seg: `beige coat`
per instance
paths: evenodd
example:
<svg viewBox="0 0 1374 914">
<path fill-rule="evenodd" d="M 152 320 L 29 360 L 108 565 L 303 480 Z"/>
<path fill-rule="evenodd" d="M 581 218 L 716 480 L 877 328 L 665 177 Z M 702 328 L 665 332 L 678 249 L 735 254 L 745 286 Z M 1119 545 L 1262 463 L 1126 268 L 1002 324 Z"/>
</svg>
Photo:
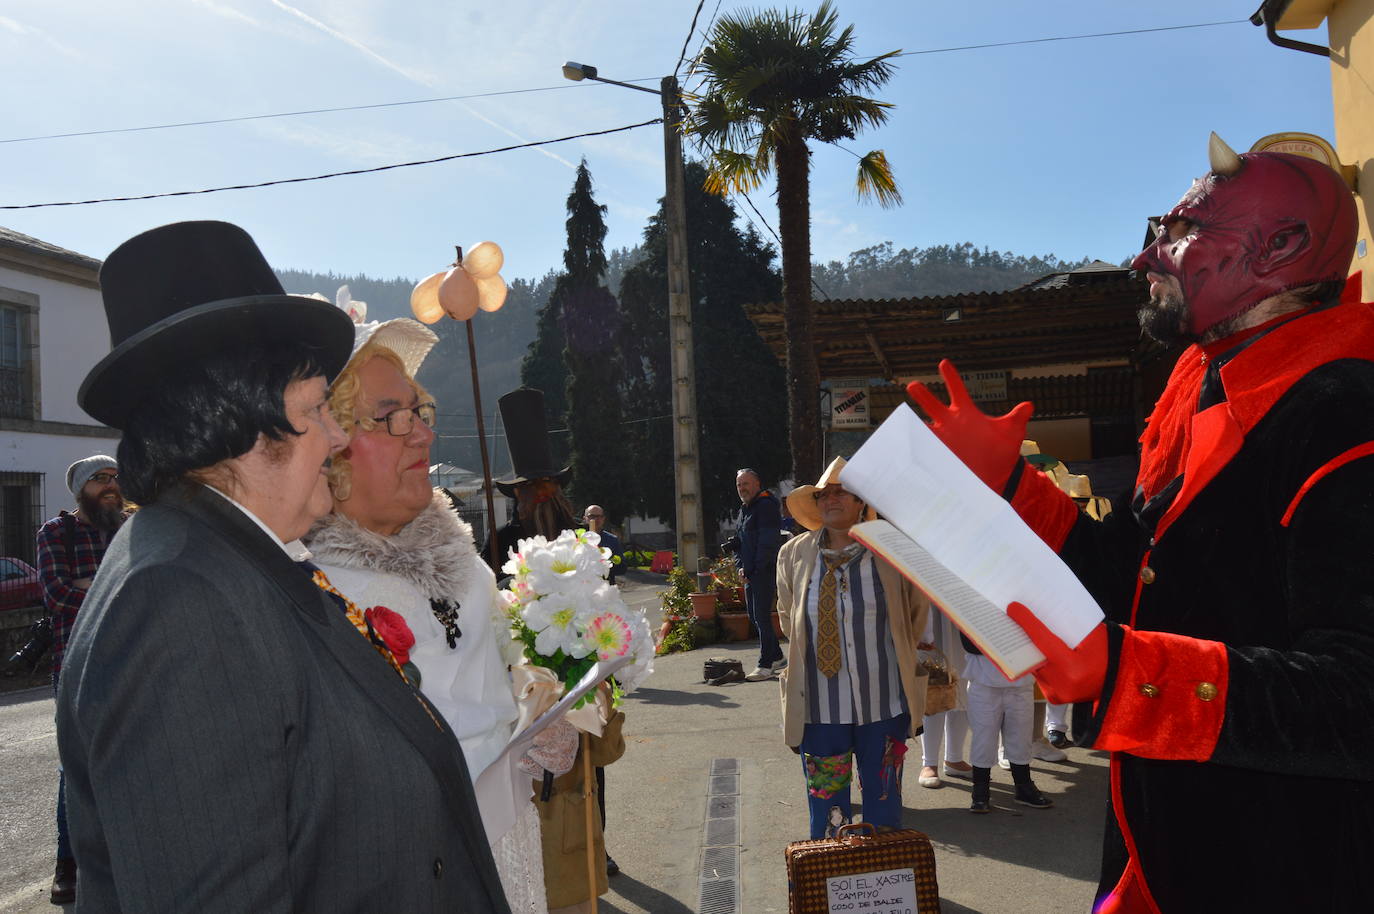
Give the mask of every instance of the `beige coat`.
<svg viewBox="0 0 1374 914">
<path fill-rule="evenodd" d="M 780 675 L 784 740 L 789 747 L 801 745 L 805 720 L 804 667 L 807 650 L 805 618 L 808 590 L 819 553 L 821 530 L 794 537 L 781 548 L 777 565 L 777 595 L 781 627 L 788 640 L 788 666 Z M 910 737 L 921 735 L 928 674 L 917 665 L 917 645 L 925 628 L 930 603 L 923 593 L 885 562 L 875 557 L 875 565 L 884 591 L 903 690 L 911 716 Z"/>
</svg>

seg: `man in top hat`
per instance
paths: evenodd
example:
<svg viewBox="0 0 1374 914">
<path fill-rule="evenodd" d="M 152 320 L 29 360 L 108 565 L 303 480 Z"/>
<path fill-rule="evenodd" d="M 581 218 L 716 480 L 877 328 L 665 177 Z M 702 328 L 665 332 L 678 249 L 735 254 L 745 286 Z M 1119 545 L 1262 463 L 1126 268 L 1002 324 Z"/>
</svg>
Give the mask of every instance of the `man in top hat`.
<svg viewBox="0 0 1374 914">
<path fill-rule="evenodd" d="M 372 633 L 360 609 L 344 601 L 311 563 L 298 538 L 332 505 L 325 476 L 332 456 L 349 442 L 326 406 L 326 385 L 350 356 L 354 333 L 350 318 L 331 304 L 287 295 L 247 232 L 224 222 L 189 222 L 153 229 L 124 243 L 104 262 L 100 279 L 114 349 L 86 376 L 77 400 L 94 419 L 124 431 L 118 453 L 123 490 L 142 506 L 112 541 L 68 647 L 58 691 L 57 723 L 82 908 L 100 912 L 437 911 L 507 912 L 459 744 L 440 716 L 402 675 L 396 657 Z"/>
<path fill-rule="evenodd" d="M 1324 163 L 1278 152 L 1236 154 L 1213 135 L 1210 170 L 1161 221 L 1160 235 L 1132 264 L 1151 284 L 1140 314 L 1143 328 L 1159 341 L 1187 343 L 1147 424 L 1133 503 L 1097 522 L 1016 455 L 1031 405 L 994 420 L 980 413 L 949 364 L 941 365 L 952 396 L 948 408 L 919 385 L 910 392 L 934 419 L 935 433 L 1069 562 L 1109 617 L 1076 647 L 1059 642 L 1026 606 L 1008 610 L 1048 658 L 1034 675 L 1051 701 L 1095 701 L 1085 744 L 1111 751 L 1111 815 L 1106 833 L 1098 912 L 1367 910 L 1374 890 L 1374 638 L 1374 578 L 1368 553 L 1374 537 L 1374 310 L 1359 300 L 1360 278 L 1345 282 L 1357 236 L 1357 214 L 1348 185 Z"/>
<path fill-rule="evenodd" d="M 67 642 L 85 597 L 113 536 L 125 519 L 125 505 L 119 485 L 117 461 L 108 455 L 93 455 L 72 463 L 66 471 L 66 482 L 76 502 L 76 512 L 63 511 L 40 527 L 36 539 L 36 552 L 43 602 L 53 622 L 52 681 L 55 693 Z M 56 813 L 57 835 L 57 860 L 49 900 L 58 905 L 75 900 L 76 869 L 67 826 L 64 782 L 60 772 Z"/>
<path fill-rule="evenodd" d="M 494 568 L 498 575 L 510 552 L 522 538 L 540 535 L 552 540 L 564 530 L 576 529 L 579 523 L 563 490 L 571 475 L 571 466 L 556 468 L 552 458 L 545 413 L 543 391 L 531 388 L 521 388 L 503 395 L 498 401 L 513 466 L 512 474 L 494 482 L 498 490 L 516 501 L 516 509 L 508 523 L 497 531 L 499 559 Z"/>
</svg>

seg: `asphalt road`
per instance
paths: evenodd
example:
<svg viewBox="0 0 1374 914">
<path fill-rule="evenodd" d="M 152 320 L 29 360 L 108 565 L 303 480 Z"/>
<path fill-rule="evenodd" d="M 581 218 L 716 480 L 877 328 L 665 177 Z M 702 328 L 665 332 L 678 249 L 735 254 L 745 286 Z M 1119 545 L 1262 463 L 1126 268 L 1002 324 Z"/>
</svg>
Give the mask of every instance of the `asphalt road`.
<svg viewBox="0 0 1374 914">
<path fill-rule="evenodd" d="M 713 645 L 658 659 L 654 676 L 625 702 L 627 754 L 607 770 L 607 847 L 622 868 L 598 907 L 612 914 L 690 914 L 698 911 L 705 857 L 713 864 L 721 858 L 704 853 L 712 764 L 735 759 L 738 830 L 737 912 L 783 914 L 788 908 L 784 851 L 788 842 L 806 838 L 806 808 L 800 763 L 780 741 L 778 687 L 773 681 L 712 687 L 701 682 L 702 661 L 713 656 L 737 657 L 750 669 L 758 651 L 756 643 Z M 916 785 L 920 747 L 913 742 L 904 785 L 905 825 L 926 832 L 934 842 L 944 914 L 984 914 L 1088 911 L 1095 886 L 1107 783 L 1106 757 L 1101 753 L 1072 748 L 1065 764 L 1032 763 L 1038 786 L 1056 801 L 1053 810 L 1031 810 L 1011 804 L 1010 772 L 994 771 L 993 814 L 979 817 L 967 812 L 970 785 L 956 780 L 935 791 Z M 53 912 L 45 897 L 52 866 L 56 755 L 50 690 L 40 689 L 0 696 L 0 914 Z M 662 577 L 634 572 L 621 588 L 629 603 L 655 607 Z"/>
</svg>

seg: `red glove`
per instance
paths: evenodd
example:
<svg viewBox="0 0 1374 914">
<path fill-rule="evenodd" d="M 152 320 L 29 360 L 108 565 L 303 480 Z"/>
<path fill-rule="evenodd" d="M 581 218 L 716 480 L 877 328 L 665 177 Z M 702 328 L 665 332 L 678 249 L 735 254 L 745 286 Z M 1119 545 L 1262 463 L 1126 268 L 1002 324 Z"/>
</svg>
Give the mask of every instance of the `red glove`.
<svg viewBox="0 0 1374 914">
<path fill-rule="evenodd" d="M 950 403 L 947 407 L 921 382 L 911 382 L 907 388 L 908 395 L 932 418 L 931 428 L 935 435 L 989 487 L 1001 493 L 1020 455 L 1020 448 L 1034 407 L 1028 402 L 1021 402 L 1005 415 L 996 418 L 988 416 L 976 406 L 952 363 L 946 359 L 939 362 L 939 370 L 950 396 Z"/>
<path fill-rule="evenodd" d="M 1102 692 L 1107 668 L 1107 636 L 1105 623 L 1099 623 L 1076 648 L 1071 649 L 1053 633 L 1023 604 L 1013 602 L 1008 606 L 1007 615 L 1023 629 L 1046 658 L 1046 662 L 1034 670 L 1033 675 L 1050 702 L 1060 704 L 1097 700 Z"/>
</svg>

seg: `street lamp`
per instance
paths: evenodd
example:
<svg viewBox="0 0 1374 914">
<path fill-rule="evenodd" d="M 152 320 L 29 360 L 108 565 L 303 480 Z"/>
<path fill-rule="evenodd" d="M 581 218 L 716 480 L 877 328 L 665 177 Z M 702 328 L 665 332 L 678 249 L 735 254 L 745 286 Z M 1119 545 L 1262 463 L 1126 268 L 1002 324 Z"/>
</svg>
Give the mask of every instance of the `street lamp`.
<svg viewBox="0 0 1374 914">
<path fill-rule="evenodd" d="M 697 572 L 703 548 L 698 427 L 697 423 L 690 294 L 687 261 L 685 214 L 685 178 L 681 139 L 682 109 L 676 76 L 663 77 L 659 90 L 599 77 L 596 67 L 569 61 L 561 67 L 565 78 L 575 81 L 587 79 L 659 95 L 663 111 L 665 159 L 665 202 L 672 395 L 676 507 L 679 566 Z"/>
</svg>

